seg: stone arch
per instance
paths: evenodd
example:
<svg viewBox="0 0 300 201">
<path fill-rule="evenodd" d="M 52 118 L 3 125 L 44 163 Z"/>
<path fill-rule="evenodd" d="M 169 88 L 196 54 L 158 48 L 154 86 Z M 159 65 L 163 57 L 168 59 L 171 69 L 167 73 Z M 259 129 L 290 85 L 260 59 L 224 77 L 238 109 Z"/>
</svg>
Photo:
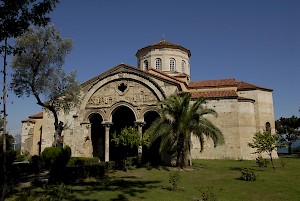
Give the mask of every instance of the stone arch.
<svg viewBox="0 0 300 201">
<path fill-rule="evenodd" d="M 103 118 L 99 113 L 91 113 L 88 118 L 89 119 L 91 136 L 92 148 L 92 155 L 93 157 L 97 157 L 101 160 L 99 161 L 104 161 L 105 159 L 105 129 L 103 125 L 102 126 Z"/>
<path fill-rule="evenodd" d="M 106 77 L 104 77 L 97 82 L 98 83 L 93 84 L 91 88 L 89 88 L 87 92 L 83 97 L 82 102 L 81 100 L 80 111 L 84 111 L 89 100 L 97 90 L 109 83 L 114 81 L 121 80 L 129 80 L 136 81 L 143 84 L 143 85 L 152 90 L 152 93 L 159 99 L 157 100 L 162 100 L 166 97 L 165 93 L 159 85 L 154 81 L 145 75 L 139 74 L 136 72 L 128 72 L 124 73 L 120 72 L 118 73 L 110 74 Z"/>
<path fill-rule="evenodd" d="M 135 126 L 136 118 L 136 116 L 131 108 L 124 104 L 117 104 L 114 108 L 111 113 L 111 119 L 112 125 L 110 129 L 109 139 L 113 139 L 113 134 L 119 135 L 124 128 L 133 127 Z M 110 160 L 118 160 L 131 156 L 136 156 L 137 154 L 137 148 L 133 148 L 126 146 L 125 147 L 120 145 L 118 146 L 115 144 L 113 140 L 110 140 L 109 145 Z"/>
<path fill-rule="evenodd" d="M 109 122 L 113 122 L 112 120 L 114 112 L 117 111 L 118 108 L 122 107 L 126 107 L 128 108 L 133 112 L 135 120 L 137 120 L 138 115 L 137 114 L 135 107 L 130 103 L 125 101 L 121 101 L 119 102 L 118 102 L 111 106 L 111 108 L 110 108 L 108 113 L 109 115 L 108 120 Z"/>
<path fill-rule="evenodd" d="M 84 115 L 83 117 L 83 121 L 85 122 L 89 122 L 91 116 L 95 114 L 99 114 L 103 119 L 104 122 L 107 118 L 106 119 L 106 115 L 103 110 L 99 109 L 92 109 L 90 110 L 86 110 Z"/>
</svg>

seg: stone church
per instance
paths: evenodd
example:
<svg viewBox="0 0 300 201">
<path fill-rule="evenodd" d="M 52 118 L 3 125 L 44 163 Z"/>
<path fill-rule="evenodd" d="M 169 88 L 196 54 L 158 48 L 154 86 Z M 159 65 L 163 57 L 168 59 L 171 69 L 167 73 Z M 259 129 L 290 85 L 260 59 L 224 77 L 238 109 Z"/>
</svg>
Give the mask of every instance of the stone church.
<svg viewBox="0 0 300 201">
<path fill-rule="evenodd" d="M 101 161 L 115 160 L 120 153 L 112 138 L 112 134 L 120 132 L 123 127 L 136 126 L 140 132 L 144 132 L 156 118 L 160 116 L 157 102 L 166 98 L 172 94 L 187 92 L 191 93 L 193 98 L 203 97 L 207 100 L 206 106 L 213 109 L 218 113 L 218 117 L 207 116 L 223 133 L 225 140 L 225 144 L 215 148 L 211 140 L 207 138 L 204 149 L 201 153 L 198 138 L 192 138 L 192 157 L 206 159 L 255 159 L 254 150 L 248 147 L 247 143 L 252 141 L 253 135 L 260 131 L 274 129 L 274 115 L 272 89 L 267 88 L 234 79 L 191 81 L 190 50 L 174 43 L 163 40 L 140 49 L 136 53 L 138 66 L 134 67 L 124 64 L 120 64 L 101 74 L 96 76 L 81 84 L 81 103 L 68 114 L 60 114 L 59 121 L 65 122 L 66 128 L 62 133 L 65 144 L 70 146 L 72 150 L 72 156 L 99 157 Z M 31 116 L 26 120 L 22 121 L 22 152 L 28 152 L 32 154 L 39 154 L 44 148 L 52 145 L 54 130 L 54 121 L 51 115 L 45 111 Z M 158 150 L 159 140 L 151 148 L 143 149 L 143 156 L 155 157 L 164 160 Z"/>
</svg>

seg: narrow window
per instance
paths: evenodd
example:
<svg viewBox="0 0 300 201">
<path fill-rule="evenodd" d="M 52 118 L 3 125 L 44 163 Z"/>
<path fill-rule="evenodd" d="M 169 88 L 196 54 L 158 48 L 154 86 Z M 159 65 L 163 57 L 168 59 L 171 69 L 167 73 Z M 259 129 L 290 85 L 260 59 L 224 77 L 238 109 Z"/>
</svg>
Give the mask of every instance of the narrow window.
<svg viewBox="0 0 300 201">
<path fill-rule="evenodd" d="M 266 129 L 265 127 L 266 131 L 271 131 L 271 126 L 269 122 L 266 122 Z"/>
<path fill-rule="evenodd" d="M 160 58 L 157 58 L 156 61 L 156 68 L 157 70 L 161 70 L 162 68 L 162 62 Z"/>
<path fill-rule="evenodd" d="M 144 63 L 144 70 L 148 70 L 148 60 L 145 60 Z"/>
<path fill-rule="evenodd" d="M 176 59 L 172 58 L 170 60 L 170 71 L 175 71 L 176 67 L 175 66 L 175 60 Z"/>
<path fill-rule="evenodd" d="M 182 72 L 185 73 L 185 68 L 186 64 L 184 60 L 182 60 L 181 67 Z"/>
</svg>

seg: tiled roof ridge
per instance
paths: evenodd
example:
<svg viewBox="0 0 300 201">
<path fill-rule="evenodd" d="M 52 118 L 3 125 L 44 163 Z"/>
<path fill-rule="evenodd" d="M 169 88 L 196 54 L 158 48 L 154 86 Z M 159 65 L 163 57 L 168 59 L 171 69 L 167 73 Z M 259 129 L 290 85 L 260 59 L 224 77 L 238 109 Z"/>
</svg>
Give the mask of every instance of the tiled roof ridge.
<svg viewBox="0 0 300 201">
<path fill-rule="evenodd" d="M 239 91 L 247 90 L 258 89 L 270 91 L 273 91 L 273 89 L 260 86 L 252 84 L 247 82 L 241 81 L 239 81 L 237 85 L 238 92 Z"/>
<path fill-rule="evenodd" d="M 189 85 L 190 88 L 206 88 L 210 87 L 231 86 L 237 86 L 237 80 L 233 78 L 227 78 L 225 79 L 221 79 L 209 80 L 205 80 L 190 82 Z"/>
<path fill-rule="evenodd" d="M 156 69 L 154 68 L 149 68 L 148 71 L 151 70 L 152 70 L 167 77 L 182 83 L 185 84 L 187 83 L 173 76 L 171 76 L 164 72 Z"/>
<path fill-rule="evenodd" d="M 34 114 L 28 117 L 31 119 L 36 119 L 43 118 L 43 112 L 39 112 L 39 113 Z"/>
<path fill-rule="evenodd" d="M 258 89 L 270 91 L 274 91 L 272 89 L 256 85 L 248 83 L 249 82 L 239 81 L 234 78 L 228 78 L 226 79 L 207 80 L 200 81 L 190 82 L 188 86 L 193 89 L 206 88 L 210 88 L 227 87 L 234 86 L 232 87 L 237 87 L 238 92 L 239 91 L 248 90 Z"/>
</svg>

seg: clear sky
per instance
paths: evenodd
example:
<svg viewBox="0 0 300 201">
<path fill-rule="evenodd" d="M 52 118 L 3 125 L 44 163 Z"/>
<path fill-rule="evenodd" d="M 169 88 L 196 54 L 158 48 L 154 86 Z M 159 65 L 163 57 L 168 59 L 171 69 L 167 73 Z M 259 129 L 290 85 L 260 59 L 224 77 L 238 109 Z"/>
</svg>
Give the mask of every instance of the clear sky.
<svg viewBox="0 0 300 201">
<path fill-rule="evenodd" d="M 300 0 L 154 0 L 150 1 L 140 0 L 61 0 L 61 2 L 51 14 L 52 22 L 61 33 L 63 37 L 71 38 L 74 43 L 74 49 L 66 58 L 65 67 L 66 71 L 76 70 L 78 74 L 78 81 L 83 82 L 121 63 L 136 66 L 137 62 L 135 54 L 138 49 L 157 42 L 164 36 L 165 40 L 181 45 L 191 50 L 191 75 L 192 81 L 202 80 L 231 78 L 274 89 L 273 95 L 275 114 L 275 119 L 282 117 L 299 116 L 300 96 L 299 89 L 300 83 L 299 79 L 300 73 Z M 21 126 L 21 120 L 25 119 L 32 114 L 39 113 L 41 109 L 33 98 L 17 98 L 10 92 L 8 99 L 8 128 L 12 134 L 20 134 Z"/>
</svg>

